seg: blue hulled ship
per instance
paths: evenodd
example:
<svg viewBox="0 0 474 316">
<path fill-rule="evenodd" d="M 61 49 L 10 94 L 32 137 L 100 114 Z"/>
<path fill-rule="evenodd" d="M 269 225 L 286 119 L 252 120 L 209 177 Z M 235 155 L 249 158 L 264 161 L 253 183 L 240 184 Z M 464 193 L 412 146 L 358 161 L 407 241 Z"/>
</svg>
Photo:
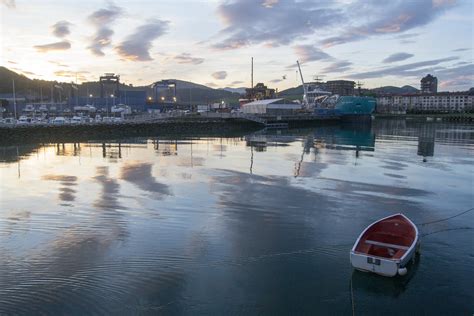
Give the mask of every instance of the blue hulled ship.
<svg viewBox="0 0 474 316">
<path fill-rule="evenodd" d="M 371 97 L 348 95 L 344 95 L 334 94 L 323 89 L 323 85 L 319 82 L 315 82 L 305 83 L 299 65 L 297 61 L 303 85 L 303 104 L 306 109 L 312 111 L 316 114 L 325 115 L 323 114 L 340 115 L 343 119 L 358 118 L 370 118 L 375 109 L 376 103 L 375 98 Z"/>
</svg>

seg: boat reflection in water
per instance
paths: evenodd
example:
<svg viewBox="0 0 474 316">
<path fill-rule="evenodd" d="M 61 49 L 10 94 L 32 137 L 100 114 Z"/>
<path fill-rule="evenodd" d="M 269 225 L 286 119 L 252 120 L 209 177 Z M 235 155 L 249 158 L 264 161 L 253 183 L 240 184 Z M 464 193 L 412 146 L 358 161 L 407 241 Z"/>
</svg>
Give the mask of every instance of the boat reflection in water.
<svg viewBox="0 0 474 316">
<path fill-rule="evenodd" d="M 357 305 L 357 295 L 364 294 L 363 296 L 367 299 L 367 297 L 380 296 L 392 297 L 394 298 L 398 297 L 407 290 L 410 282 L 415 275 L 419 267 L 421 260 L 420 254 L 415 254 L 414 260 L 413 260 L 407 265 L 408 271 L 406 275 L 389 278 L 371 273 L 359 271 L 354 269 L 351 278 L 353 293 Z"/>
</svg>

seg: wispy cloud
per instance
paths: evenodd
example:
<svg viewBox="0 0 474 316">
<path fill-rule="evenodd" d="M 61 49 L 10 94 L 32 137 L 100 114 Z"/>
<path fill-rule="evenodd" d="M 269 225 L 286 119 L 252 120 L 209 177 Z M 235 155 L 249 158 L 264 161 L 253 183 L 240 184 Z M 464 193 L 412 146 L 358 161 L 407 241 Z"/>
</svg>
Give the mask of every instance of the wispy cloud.
<svg viewBox="0 0 474 316">
<path fill-rule="evenodd" d="M 194 57 L 190 54 L 188 53 L 182 53 L 182 54 L 174 56 L 174 58 L 172 58 L 180 64 L 191 64 L 196 65 L 200 64 L 204 62 L 204 58 L 200 58 Z"/>
<path fill-rule="evenodd" d="M 234 81 L 230 84 L 233 85 L 239 85 L 245 83 L 242 81 Z"/>
<path fill-rule="evenodd" d="M 422 0 L 412 1 L 394 0 L 389 2 L 383 1 L 370 1 L 358 0 L 347 6 L 346 15 L 347 20 L 353 21 L 362 14 L 369 18 L 365 24 L 355 26 L 349 23 L 341 34 L 327 38 L 320 42 L 326 46 L 330 46 L 342 44 L 367 38 L 373 36 L 391 34 L 400 34 L 413 29 L 427 24 L 434 20 L 445 11 L 455 6 L 454 1 L 442 1 Z M 410 34 L 404 39 L 412 37 Z"/>
<path fill-rule="evenodd" d="M 72 79 L 76 79 L 76 78 L 80 81 L 86 81 L 87 79 L 86 75 L 90 73 L 89 71 L 75 71 L 63 70 L 59 70 L 54 72 L 54 75 L 60 77 L 68 78 Z"/>
<path fill-rule="evenodd" d="M 469 48 L 457 48 L 459 49 L 454 49 L 453 52 L 460 52 L 472 50 Z"/>
<path fill-rule="evenodd" d="M 56 36 L 60 38 L 62 38 L 70 34 L 70 29 L 68 28 L 72 25 L 70 22 L 63 20 L 64 21 L 59 21 L 52 26 L 52 33 Z"/>
<path fill-rule="evenodd" d="M 439 71 L 435 74 L 441 79 L 440 83 L 440 87 L 442 88 L 454 90 L 464 89 L 467 87 L 474 87 L 474 64 L 469 63 L 464 65 L 456 67 L 448 68 Z"/>
<path fill-rule="evenodd" d="M 212 47 L 216 49 L 235 49 L 251 45 L 262 44 L 269 46 L 289 45 L 293 42 L 319 33 L 323 35 L 329 32 L 336 35 L 323 39 L 320 43 L 325 46 L 331 46 L 359 40 L 378 35 L 397 34 L 405 41 L 418 35 L 414 33 L 404 33 L 418 27 L 428 24 L 447 10 L 455 6 L 455 1 L 445 0 L 425 0 L 407 1 L 403 0 L 381 1 L 354 0 L 350 1 L 329 1 L 287 0 L 283 1 L 269 0 L 260 1 L 260 5 L 254 1 L 244 0 L 225 1 L 218 6 L 218 14 L 225 26 L 214 38 Z"/>
<path fill-rule="evenodd" d="M 111 38 L 114 32 L 109 26 L 122 14 L 122 10 L 120 7 L 110 4 L 107 8 L 103 8 L 96 11 L 89 16 L 88 19 L 91 24 L 95 26 L 96 30 L 95 34 L 91 40 L 88 48 L 94 55 L 99 56 L 105 56 L 103 49 L 111 45 Z"/>
<path fill-rule="evenodd" d="M 218 14 L 226 26 L 218 35 L 219 41 L 211 46 L 216 49 L 233 49 L 242 47 L 253 44 L 259 44 L 263 43 L 271 46 L 286 45 L 304 36 L 314 33 L 316 29 L 330 27 L 343 17 L 339 10 L 326 2 L 316 2 L 306 1 L 300 2 L 295 0 L 273 1 L 268 0 L 264 1 L 259 6 L 255 1 L 243 0 L 237 0 L 232 2 L 226 1 L 218 6 Z"/>
<path fill-rule="evenodd" d="M 398 53 L 395 53 L 389 56 L 383 60 L 383 63 L 391 63 L 405 60 L 414 56 L 413 54 L 402 52 Z"/>
<path fill-rule="evenodd" d="M 377 78 L 382 78 L 386 76 L 416 77 L 421 75 L 431 69 L 425 67 L 434 66 L 446 62 L 452 61 L 458 59 L 458 57 L 448 57 L 444 58 L 419 62 L 390 67 L 372 71 L 353 74 L 347 77 L 356 79 Z"/>
<path fill-rule="evenodd" d="M 7 8 L 12 9 L 16 8 L 16 4 L 15 0 L 1 0 L 1 3 L 7 7 Z"/>
<path fill-rule="evenodd" d="M 56 65 L 60 67 L 67 67 L 65 68 L 69 67 L 69 66 L 60 62 L 56 61 L 51 61 L 50 59 L 49 63 Z"/>
<path fill-rule="evenodd" d="M 224 80 L 227 76 L 228 75 L 226 71 L 219 71 L 212 73 L 212 75 L 211 75 L 214 79 L 219 80 Z"/>
<path fill-rule="evenodd" d="M 61 42 L 49 43 L 51 44 L 37 45 L 33 47 L 37 49 L 37 51 L 41 52 L 58 51 L 60 51 L 67 50 L 71 48 L 71 44 L 67 41 L 59 41 Z"/>
<path fill-rule="evenodd" d="M 341 61 L 337 61 L 326 67 L 322 70 L 322 73 L 332 73 L 336 72 L 341 73 L 349 70 L 352 69 L 351 64 L 352 66 L 352 62 L 345 60 L 339 60 Z"/>
<path fill-rule="evenodd" d="M 209 82 L 205 84 L 206 86 L 214 88 L 218 87 L 218 85 L 212 82 Z"/>
<path fill-rule="evenodd" d="M 135 32 L 126 37 L 126 39 L 115 48 L 118 54 L 126 60 L 135 61 L 148 61 L 153 60 L 149 52 L 152 46 L 153 41 L 166 33 L 168 29 L 169 21 L 160 20 L 158 19 L 151 19 L 145 24 L 137 28 Z"/>
<path fill-rule="evenodd" d="M 304 63 L 321 60 L 327 60 L 332 58 L 333 57 L 318 48 L 312 45 L 298 45 L 293 47 L 294 50 L 300 61 Z"/>
</svg>

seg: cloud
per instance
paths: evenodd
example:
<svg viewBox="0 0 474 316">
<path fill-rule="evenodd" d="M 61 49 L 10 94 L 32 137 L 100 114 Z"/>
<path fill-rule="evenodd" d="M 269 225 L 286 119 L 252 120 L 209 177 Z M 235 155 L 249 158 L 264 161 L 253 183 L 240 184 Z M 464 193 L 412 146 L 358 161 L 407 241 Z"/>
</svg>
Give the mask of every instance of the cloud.
<svg viewBox="0 0 474 316">
<path fill-rule="evenodd" d="M 280 1 L 278 0 L 265 0 L 261 3 L 263 4 L 261 5 L 267 8 L 273 8 L 274 4 L 275 5 Z"/>
<path fill-rule="evenodd" d="M 217 11 L 225 26 L 211 41 L 213 48 L 221 50 L 234 49 L 252 45 L 261 44 L 272 47 L 289 44 L 316 34 L 321 36 L 329 33 L 334 35 L 324 39 L 319 43 L 325 46 L 331 46 L 364 39 L 375 35 L 398 34 L 402 35 L 406 32 L 430 23 L 447 10 L 455 6 L 454 1 L 426 0 L 407 1 L 403 0 L 382 1 L 370 0 L 334 1 L 288 0 L 283 1 L 261 0 L 259 5 L 256 1 L 246 0 L 227 0 L 219 5 Z M 410 33 L 403 36 L 405 41 L 419 34 Z"/>
<path fill-rule="evenodd" d="M 55 61 L 51 61 L 50 59 L 49 63 L 56 65 L 60 67 L 65 67 L 65 68 L 69 67 L 68 65 L 64 64 L 60 63 L 62 62 Z"/>
<path fill-rule="evenodd" d="M 242 84 L 245 82 L 241 81 L 234 81 L 230 84 L 233 85 L 237 85 Z"/>
<path fill-rule="evenodd" d="M 261 5 L 256 4 L 255 1 L 244 0 L 226 1 L 218 6 L 218 14 L 226 26 L 217 36 L 220 40 L 211 46 L 216 49 L 234 49 L 254 44 L 266 44 L 270 46 L 286 45 L 306 35 L 313 34 L 317 29 L 324 28 L 328 28 L 340 21 L 343 17 L 339 9 L 333 8 L 331 4 L 326 2 L 317 3 L 310 1 L 298 1 L 294 0 L 276 1 L 265 0 L 261 1 Z"/>
<path fill-rule="evenodd" d="M 12 61 L 8 61 L 8 63 L 13 64 L 19 64 L 16 62 Z"/>
<path fill-rule="evenodd" d="M 469 48 L 457 48 L 459 49 L 454 49 L 453 52 L 459 52 L 472 50 Z"/>
<path fill-rule="evenodd" d="M 457 57 L 449 57 L 445 58 L 419 62 L 408 64 L 385 68 L 377 70 L 366 72 L 354 74 L 347 77 L 357 79 L 377 78 L 381 78 L 387 76 L 419 77 L 432 68 L 425 68 L 429 66 L 434 66 L 446 62 L 456 60 L 459 58 Z"/>
<path fill-rule="evenodd" d="M 383 60 L 383 63 L 389 63 L 401 61 L 405 60 L 414 56 L 413 54 L 401 52 L 399 53 L 395 53 L 389 56 Z"/>
<path fill-rule="evenodd" d="M 174 59 L 175 60 L 180 64 L 192 64 L 196 65 L 200 64 L 204 62 L 204 59 L 202 58 L 192 57 L 191 54 L 187 53 L 182 53 L 182 54 L 175 56 Z"/>
<path fill-rule="evenodd" d="M 326 73 L 343 72 L 350 70 L 353 67 L 350 67 L 352 64 L 353 63 L 346 60 L 339 60 L 341 61 L 337 61 L 326 67 L 322 70 L 322 73 Z"/>
<path fill-rule="evenodd" d="M 303 63 L 308 62 L 316 61 L 318 60 L 322 60 L 333 59 L 331 58 L 333 57 L 312 45 L 298 45 L 293 47 L 294 50 L 299 59 L 299 61 Z"/>
<path fill-rule="evenodd" d="M 5 5 L 7 8 L 12 9 L 16 8 L 16 4 L 15 0 L 1 0 L 1 3 Z"/>
<path fill-rule="evenodd" d="M 71 24 L 70 22 L 63 20 L 61 21 L 59 21 L 52 26 L 52 31 L 54 35 L 60 38 L 62 38 L 70 34 L 70 30 L 69 27 Z"/>
<path fill-rule="evenodd" d="M 419 34 L 417 33 L 407 33 L 405 34 L 401 34 L 396 36 L 397 39 L 406 39 L 413 38 L 419 36 Z"/>
<path fill-rule="evenodd" d="M 436 72 L 436 76 L 440 79 L 440 87 L 449 90 L 466 90 L 474 86 L 474 64 L 470 63 L 460 66 L 451 68 L 447 68 Z"/>
<path fill-rule="evenodd" d="M 147 21 L 147 23 L 138 27 L 135 32 L 126 37 L 125 41 L 119 44 L 115 49 L 120 56 L 127 60 L 136 61 L 148 61 L 152 60 L 149 51 L 151 49 L 152 43 L 155 39 L 165 34 L 168 29 L 169 21 L 165 21 L 157 19 L 152 19 Z"/>
<path fill-rule="evenodd" d="M 212 73 L 212 75 L 211 75 L 214 79 L 219 80 L 224 80 L 227 76 L 228 75 L 226 71 L 219 71 Z"/>
<path fill-rule="evenodd" d="M 54 74 L 55 76 L 68 78 L 75 79 L 77 78 L 80 82 L 88 80 L 87 79 L 86 75 L 90 73 L 89 71 L 77 71 L 61 70 L 57 70 L 59 71 L 55 71 Z"/>
<path fill-rule="evenodd" d="M 410 1 L 396 0 L 388 2 L 384 1 L 370 1 L 358 0 L 347 6 L 346 14 L 345 18 L 349 21 L 356 21 L 362 14 L 369 19 L 365 24 L 353 26 L 350 22 L 340 34 L 320 41 L 327 47 L 364 39 L 372 36 L 381 35 L 402 33 L 407 31 L 430 23 L 447 10 L 455 6 L 453 1 L 440 1 L 424 0 Z"/>
<path fill-rule="evenodd" d="M 95 26 L 96 32 L 92 39 L 90 44 L 87 48 L 96 56 L 105 56 L 103 49 L 111 45 L 111 38 L 114 32 L 109 26 L 122 14 L 122 9 L 112 4 L 110 4 L 107 8 L 103 8 L 96 11 L 89 16 L 88 19 L 91 24 Z"/>
<path fill-rule="evenodd" d="M 49 43 L 51 44 L 37 45 L 33 47 L 35 48 L 40 52 L 58 51 L 67 50 L 71 48 L 71 44 L 67 41 L 59 41 L 61 42 Z"/>
<path fill-rule="evenodd" d="M 206 86 L 215 88 L 219 86 L 218 85 L 212 82 L 209 82 L 204 85 Z"/>
<path fill-rule="evenodd" d="M 269 81 L 272 83 L 278 83 L 284 80 L 280 79 L 274 79 Z"/>
</svg>

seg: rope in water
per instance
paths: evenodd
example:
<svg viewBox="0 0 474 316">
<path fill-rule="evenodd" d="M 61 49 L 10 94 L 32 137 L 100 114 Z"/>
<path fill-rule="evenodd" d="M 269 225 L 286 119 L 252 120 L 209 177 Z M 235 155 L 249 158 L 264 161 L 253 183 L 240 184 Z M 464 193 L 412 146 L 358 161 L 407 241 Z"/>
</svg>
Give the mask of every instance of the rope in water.
<svg viewBox="0 0 474 316">
<path fill-rule="evenodd" d="M 471 208 L 467 210 L 457 214 L 449 217 L 447 218 L 442 219 L 428 222 L 422 223 L 416 223 L 416 225 L 420 226 L 424 226 L 430 224 L 436 223 L 444 221 L 460 216 L 469 212 L 473 210 L 474 210 L 474 208 Z"/>
<path fill-rule="evenodd" d="M 426 237 L 426 236 L 442 232 L 450 231 L 461 230 L 469 230 L 474 229 L 474 228 L 470 227 L 460 227 L 456 228 L 444 229 L 428 233 L 420 235 L 422 236 L 420 237 Z"/>
<path fill-rule="evenodd" d="M 355 305 L 353 291 L 353 274 L 351 275 L 350 284 L 351 298 L 352 314 L 354 316 L 355 316 Z"/>
</svg>

